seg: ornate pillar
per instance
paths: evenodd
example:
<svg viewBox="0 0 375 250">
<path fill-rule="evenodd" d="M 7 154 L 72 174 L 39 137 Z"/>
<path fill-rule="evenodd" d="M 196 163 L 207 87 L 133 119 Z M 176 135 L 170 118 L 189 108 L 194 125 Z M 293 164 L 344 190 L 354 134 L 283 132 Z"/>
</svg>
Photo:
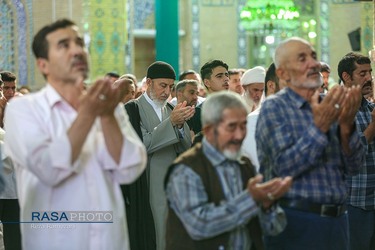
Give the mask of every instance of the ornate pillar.
<svg viewBox="0 0 375 250">
<path fill-rule="evenodd" d="M 90 56 L 90 78 L 93 80 L 98 77 L 104 76 L 108 72 L 115 72 L 121 75 L 121 74 L 128 73 L 125 65 L 125 47 L 127 39 L 127 30 L 126 25 L 127 19 L 126 4 L 127 0 L 113 0 L 109 1 L 99 0 L 84 0 L 84 21 L 85 41 L 88 45 Z"/>
<path fill-rule="evenodd" d="M 370 53 L 368 52 L 373 49 L 375 44 L 374 43 L 373 29 L 374 25 L 374 13 L 375 9 L 374 7 L 374 3 L 373 1 L 371 2 L 362 2 L 361 5 L 361 30 L 361 52 L 364 54 Z"/>
<path fill-rule="evenodd" d="M 165 61 L 171 64 L 177 73 L 179 70 L 179 41 L 178 32 L 179 28 L 178 11 L 178 0 L 155 0 L 155 15 L 156 37 L 155 44 L 156 42 L 156 60 L 160 60 Z"/>
</svg>

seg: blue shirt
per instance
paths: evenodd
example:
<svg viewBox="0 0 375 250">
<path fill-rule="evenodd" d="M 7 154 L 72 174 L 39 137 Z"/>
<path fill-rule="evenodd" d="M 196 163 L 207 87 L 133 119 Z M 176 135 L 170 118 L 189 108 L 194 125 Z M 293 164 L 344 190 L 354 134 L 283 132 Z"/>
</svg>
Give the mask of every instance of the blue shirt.
<svg viewBox="0 0 375 250">
<path fill-rule="evenodd" d="M 372 121 L 372 116 L 371 114 L 375 107 L 375 104 L 368 101 L 363 97 L 361 105 L 357 113 L 356 118 L 356 127 L 361 137 L 361 139 L 364 145 L 367 145 L 367 150 L 366 157 L 359 174 L 354 176 L 348 176 L 347 180 L 349 193 L 348 203 L 356 207 L 368 210 L 375 210 L 375 144 L 374 140 L 368 142 L 363 133 Z"/>
<path fill-rule="evenodd" d="M 166 191 L 166 195 L 169 202 L 170 206 L 181 220 L 192 239 L 199 240 L 213 237 L 225 232 L 231 232 L 229 242 L 229 249 L 249 249 L 251 240 L 247 231 L 246 225 L 250 219 L 258 214 L 259 210 L 257 205 L 250 195 L 248 191 L 242 189 L 243 186 L 239 164 L 235 161 L 228 160 L 210 144 L 204 138 L 202 142 L 203 152 L 217 171 L 222 187 L 225 198 L 218 207 L 213 203 L 208 203 L 208 198 L 202 181 L 199 176 L 191 168 L 181 164 L 177 165 L 170 176 Z M 279 208 L 269 214 L 261 213 L 261 224 L 270 234 L 279 232 L 285 227 L 286 223 L 284 214 Z"/>
<path fill-rule="evenodd" d="M 276 94 L 266 99 L 262 106 L 257 124 L 256 133 L 257 149 L 260 165 L 260 172 L 264 174 L 266 180 L 279 176 L 283 177 L 288 176 L 293 176 L 293 185 L 285 196 L 290 199 L 302 199 L 318 203 L 341 204 L 345 202 L 347 195 L 345 179 L 345 174 L 357 174 L 364 158 L 365 148 L 357 132 L 353 132 L 350 138 L 349 144 L 351 151 L 351 155 L 345 155 L 342 150 L 339 135 L 339 127 L 334 123 L 326 134 L 321 131 L 314 125 L 312 111 L 309 103 L 299 95 L 289 88 L 286 88 Z"/>
</svg>

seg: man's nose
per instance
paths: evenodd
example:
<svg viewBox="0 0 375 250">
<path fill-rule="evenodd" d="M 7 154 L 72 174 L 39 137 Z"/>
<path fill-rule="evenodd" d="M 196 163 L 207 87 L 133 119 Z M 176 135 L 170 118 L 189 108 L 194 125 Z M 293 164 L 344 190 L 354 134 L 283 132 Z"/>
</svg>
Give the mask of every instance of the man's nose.
<svg viewBox="0 0 375 250">
<path fill-rule="evenodd" d="M 372 81 L 372 77 L 371 72 L 367 72 L 369 73 L 366 73 L 366 81 Z"/>
<path fill-rule="evenodd" d="M 246 135 L 246 126 L 238 126 L 235 131 L 234 135 L 235 139 L 239 139 L 239 140 L 244 138 Z"/>
<path fill-rule="evenodd" d="M 164 90 L 165 94 L 169 96 L 171 93 L 171 87 L 166 87 Z"/>
<path fill-rule="evenodd" d="M 74 42 L 72 46 L 71 46 L 73 54 L 76 55 L 82 55 L 84 52 L 84 47 L 81 47 L 83 46 L 75 43 Z"/>
</svg>

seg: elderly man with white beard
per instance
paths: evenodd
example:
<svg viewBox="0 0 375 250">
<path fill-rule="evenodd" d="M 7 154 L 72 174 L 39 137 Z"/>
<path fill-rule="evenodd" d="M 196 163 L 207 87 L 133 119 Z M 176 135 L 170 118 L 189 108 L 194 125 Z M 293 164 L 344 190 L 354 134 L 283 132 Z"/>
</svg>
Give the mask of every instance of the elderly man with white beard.
<svg viewBox="0 0 375 250">
<path fill-rule="evenodd" d="M 250 69 L 245 72 L 241 78 L 241 83 L 244 89 L 244 93 L 243 95 L 244 99 L 248 105 L 249 107 L 250 112 L 252 112 L 257 109 L 260 105 L 264 89 L 265 83 L 265 76 L 266 72 L 264 68 L 260 66 L 256 66 L 256 67 Z"/>
<path fill-rule="evenodd" d="M 156 249 L 165 249 L 165 224 L 167 209 L 167 204 L 163 188 L 164 178 L 167 171 L 168 167 L 177 156 L 186 150 L 191 146 L 190 128 L 185 121 L 192 117 L 195 111 L 194 107 L 187 106 L 187 101 L 178 104 L 174 107 L 167 102 L 169 96 L 176 77 L 174 69 L 169 63 L 158 61 L 153 63 L 148 67 L 146 79 L 147 89 L 145 93 L 133 101 L 128 102 L 125 107 L 130 117 L 130 121 L 146 147 L 148 158 L 146 172 L 134 183 L 123 188 L 125 199 L 127 202 L 127 215 L 129 219 L 129 226 L 131 249 L 155 249 L 153 230 L 153 224 L 155 224 L 156 244 Z M 150 217 L 149 206 L 151 206 L 152 214 Z"/>
<path fill-rule="evenodd" d="M 291 177 L 277 178 L 261 184 L 262 176 L 257 174 L 249 159 L 241 156 L 241 145 L 246 134 L 246 125 L 248 110 L 246 103 L 238 94 L 225 91 L 220 91 L 209 95 L 202 107 L 203 140 L 181 155 L 175 160 L 168 173 L 165 182 L 169 208 L 168 214 L 166 236 L 167 245 L 166 250 L 215 249 L 234 249 L 238 250 L 263 249 L 262 233 L 259 222 L 263 227 L 265 233 L 274 235 L 282 231 L 286 223 L 284 215 L 281 209 L 274 201 L 279 198 L 288 190 L 291 184 Z"/>
</svg>

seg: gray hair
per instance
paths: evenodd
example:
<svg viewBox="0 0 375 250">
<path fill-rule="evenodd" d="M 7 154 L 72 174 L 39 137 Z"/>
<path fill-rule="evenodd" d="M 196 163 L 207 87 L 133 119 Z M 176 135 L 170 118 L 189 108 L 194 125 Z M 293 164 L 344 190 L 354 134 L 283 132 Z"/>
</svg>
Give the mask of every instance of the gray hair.
<svg viewBox="0 0 375 250">
<path fill-rule="evenodd" d="M 191 85 L 199 87 L 198 86 L 198 81 L 190 79 L 184 79 L 186 80 L 179 81 L 176 85 L 175 90 L 176 92 L 183 91 L 184 91 L 184 90 L 186 86 L 187 85 Z"/>
<path fill-rule="evenodd" d="M 236 93 L 228 91 L 220 91 L 215 93 L 210 94 L 204 102 L 202 108 L 201 115 L 202 127 L 208 125 L 217 124 L 222 121 L 222 114 L 225 109 L 237 108 L 242 109 L 249 113 L 248 105 L 246 103 L 240 95 Z"/>
</svg>

